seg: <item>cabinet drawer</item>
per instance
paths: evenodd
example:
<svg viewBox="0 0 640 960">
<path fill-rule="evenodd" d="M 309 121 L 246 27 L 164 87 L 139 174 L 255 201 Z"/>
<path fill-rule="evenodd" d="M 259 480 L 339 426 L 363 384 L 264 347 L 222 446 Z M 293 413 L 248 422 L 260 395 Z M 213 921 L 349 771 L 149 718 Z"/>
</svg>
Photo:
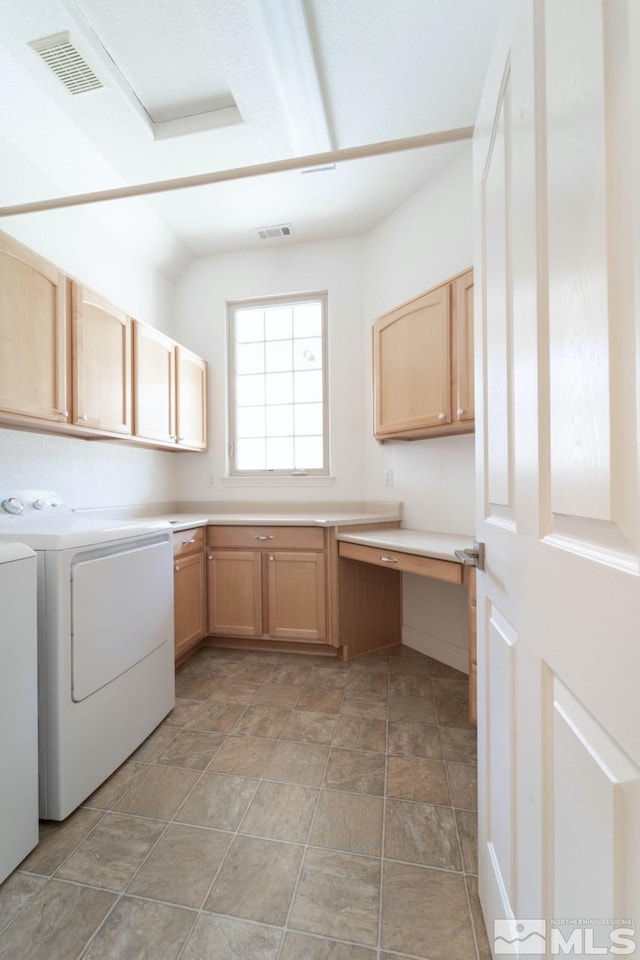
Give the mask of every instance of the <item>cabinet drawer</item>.
<svg viewBox="0 0 640 960">
<path fill-rule="evenodd" d="M 272 549 L 324 549 L 324 530 L 316 527 L 278 526 L 209 526 L 207 532 L 207 543 L 210 548 L 248 548 L 255 549 L 261 547 Z"/>
<path fill-rule="evenodd" d="M 453 562 L 394 551 L 345 542 L 340 542 L 339 551 L 340 557 L 351 559 L 393 569 L 400 572 L 411 573 L 457 584 L 462 584 L 461 564 Z"/>
<path fill-rule="evenodd" d="M 174 532 L 173 537 L 173 541 L 174 559 L 183 556 L 202 551 L 204 544 L 204 527 L 199 527 L 186 530 Z"/>
</svg>

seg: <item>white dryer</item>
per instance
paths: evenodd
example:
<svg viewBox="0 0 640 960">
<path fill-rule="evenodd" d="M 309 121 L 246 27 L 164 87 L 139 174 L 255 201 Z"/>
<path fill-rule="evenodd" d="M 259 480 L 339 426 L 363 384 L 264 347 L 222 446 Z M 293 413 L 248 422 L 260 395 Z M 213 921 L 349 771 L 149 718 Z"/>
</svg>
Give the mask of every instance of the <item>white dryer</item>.
<svg viewBox="0 0 640 960">
<path fill-rule="evenodd" d="M 171 529 L 167 522 L 90 520 L 77 518 L 55 492 L 34 490 L 0 492 L 0 540 L 18 540 L 30 546 L 37 554 L 38 578 L 39 787 L 41 819 L 63 820 L 141 744 L 174 706 L 173 579 Z"/>
</svg>

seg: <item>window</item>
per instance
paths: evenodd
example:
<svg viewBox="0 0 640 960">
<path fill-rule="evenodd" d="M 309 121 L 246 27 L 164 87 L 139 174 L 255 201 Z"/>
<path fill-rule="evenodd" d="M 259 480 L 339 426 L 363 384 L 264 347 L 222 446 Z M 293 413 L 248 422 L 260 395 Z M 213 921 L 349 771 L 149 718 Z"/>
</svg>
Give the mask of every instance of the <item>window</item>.
<svg viewBox="0 0 640 960">
<path fill-rule="evenodd" d="M 298 476 L 328 474 L 328 442 L 326 388 L 326 294 L 310 294 L 301 296 L 229 304 L 230 470 L 231 475 Z"/>
</svg>

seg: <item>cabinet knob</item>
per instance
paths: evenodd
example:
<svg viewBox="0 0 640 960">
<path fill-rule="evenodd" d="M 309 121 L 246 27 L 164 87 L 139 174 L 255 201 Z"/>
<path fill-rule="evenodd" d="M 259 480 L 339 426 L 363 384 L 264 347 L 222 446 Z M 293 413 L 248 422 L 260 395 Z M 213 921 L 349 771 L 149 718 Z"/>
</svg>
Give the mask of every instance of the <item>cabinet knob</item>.
<svg viewBox="0 0 640 960">
<path fill-rule="evenodd" d="M 462 408 L 458 408 L 457 411 L 457 416 L 460 418 L 464 413 L 464 409 Z"/>
<path fill-rule="evenodd" d="M 180 568 L 179 564 L 174 564 L 174 571 L 178 572 L 180 569 Z"/>
<path fill-rule="evenodd" d="M 274 555 L 269 555 L 269 558 L 268 556 L 269 561 L 274 561 Z"/>
<path fill-rule="evenodd" d="M 180 435 L 178 435 L 176 439 L 178 441 L 176 442 L 181 442 L 184 440 L 184 436 Z"/>
<path fill-rule="evenodd" d="M 69 411 L 67 410 L 63 410 L 65 411 L 59 411 L 59 414 L 62 418 L 67 419 L 69 418 Z"/>
<path fill-rule="evenodd" d="M 440 420 L 441 421 L 446 419 L 446 414 L 443 412 L 442 412 L 438 414 L 438 420 Z"/>
<path fill-rule="evenodd" d="M 207 559 L 208 561 L 212 561 L 214 560 L 214 556 L 212 555 L 208 555 Z"/>
<path fill-rule="evenodd" d="M 88 416 L 86 415 L 80 415 L 78 419 L 84 422 L 85 422 L 88 420 Z"/>
</svg>

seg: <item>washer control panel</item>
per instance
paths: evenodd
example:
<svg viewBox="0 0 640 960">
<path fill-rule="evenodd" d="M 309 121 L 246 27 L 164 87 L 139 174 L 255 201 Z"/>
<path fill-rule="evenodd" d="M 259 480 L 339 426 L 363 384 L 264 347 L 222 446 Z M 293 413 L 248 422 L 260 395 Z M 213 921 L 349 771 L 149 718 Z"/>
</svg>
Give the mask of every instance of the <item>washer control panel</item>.
<svg viewBox="0 0 640 960">
<path fill-rule="evenodd" d="M 55 511 L 65 508 L 61 498 L 56 492 L 45 490 L 14 490 L 6 491 L 0 490 L 0 518 L 14 518 L 32 516 L 36 513 L 43 515 L 51 515 Z"/>
</svg>

